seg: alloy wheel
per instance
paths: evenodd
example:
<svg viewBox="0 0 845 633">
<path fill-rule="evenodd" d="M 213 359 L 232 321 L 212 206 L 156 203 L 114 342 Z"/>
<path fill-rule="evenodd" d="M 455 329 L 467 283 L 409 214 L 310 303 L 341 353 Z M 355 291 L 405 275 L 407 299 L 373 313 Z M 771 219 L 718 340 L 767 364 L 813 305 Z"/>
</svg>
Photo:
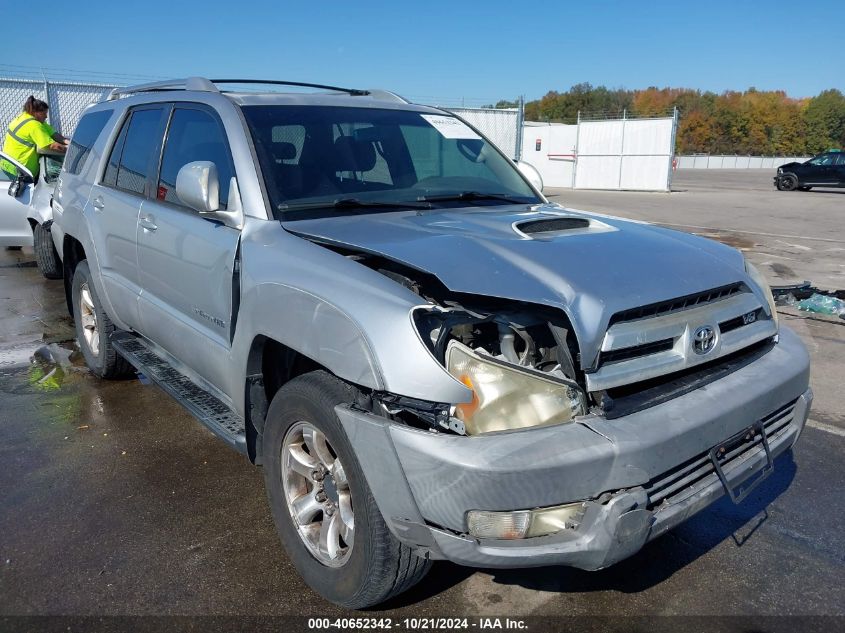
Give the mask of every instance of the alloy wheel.
<svg viewBox="0 0 845 633">
<path fill-rule="evenodd" d="M 330 567 L 340 567 L 346 563 L 351 553 L 354 540 L 354 519 L 350 487 L 343 465 L 323 432 L 308 422 L 300 421 L 292 425 L 286 434 L 281 447 L 282 468 L 281 475 L 287 508 L 297 532 L 311 554 L 321 563 Z"/>
<path fill-rule="evenodd" d="M 89 349 L 94 356 L 98 356 L 100 340 L 97 317 L 88 283 L 86 282 L 80 287 L 80 319 L 83 330 L 83 335 L 86 343 Z"/>
</svg>

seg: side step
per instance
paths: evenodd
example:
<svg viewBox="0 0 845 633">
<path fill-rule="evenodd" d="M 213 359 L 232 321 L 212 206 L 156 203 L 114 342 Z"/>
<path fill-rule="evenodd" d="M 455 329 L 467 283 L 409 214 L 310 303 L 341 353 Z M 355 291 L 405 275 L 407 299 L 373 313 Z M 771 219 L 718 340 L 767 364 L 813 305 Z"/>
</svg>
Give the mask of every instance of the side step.
<svg viewBox="0 0 845 633">
<path fill-rule="evenodd" d="M 220 400 L 177 369 L 153 350 L 151 345 L 141 338 L 128 333 L 121 332 L 112 336 L 112 343 L 116 351 L 138 370 L 182 405 L 206 427 L 230 446 L 243 454 L 247 454 L 244 420 Z"/>
</svg>

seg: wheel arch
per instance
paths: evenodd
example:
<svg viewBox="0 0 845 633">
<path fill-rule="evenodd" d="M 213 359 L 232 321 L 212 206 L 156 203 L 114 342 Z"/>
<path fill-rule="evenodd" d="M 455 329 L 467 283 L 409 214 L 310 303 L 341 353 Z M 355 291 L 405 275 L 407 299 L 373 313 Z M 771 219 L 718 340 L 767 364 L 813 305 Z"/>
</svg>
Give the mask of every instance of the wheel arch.
<svg viewBox="0 0 845 633">
<path fill-rule="evenodd" d="M 247 442 L 248 456 L 253 463 L 260 463 L 261 449 L 261 439 L 270 402 L 281 387 L 296 377 L 312 371 L 323 370 L 333 374 L 331 370 L 315 360 L 270 336 L 259 334 L 252 339 L 248 355 L 245 387 L 245 430 Z"/>
<path fill-rule="evenodd" d="M 62 246 L 62 259 L 64 284 L 66 303 L 70 316 L 74 316 L 72 296 L 72 287 L 74 270 L 79 263 L 87 259 L 85 249 L 80 241 L 69 235 L 65 234 Z"/>
</svg>

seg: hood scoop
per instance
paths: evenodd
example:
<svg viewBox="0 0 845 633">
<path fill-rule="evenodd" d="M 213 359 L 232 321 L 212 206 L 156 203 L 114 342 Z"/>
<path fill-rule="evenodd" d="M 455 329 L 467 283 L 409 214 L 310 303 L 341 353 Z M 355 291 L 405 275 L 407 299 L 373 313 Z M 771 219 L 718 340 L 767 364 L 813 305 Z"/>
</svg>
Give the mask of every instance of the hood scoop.
<svg viewBox="0 0 845 633">
<path fill-rule="evenodd" d="M 527 220 L 514 223 L 513 228 L 515 232 L 528 239 L 540 239 L 556 237 L 565 234 L 579 234 L 589 232 L 602 232 L 613 229 L 608 225 L 589 218 L 574 216 L 558 216 Z"/>
</svg>

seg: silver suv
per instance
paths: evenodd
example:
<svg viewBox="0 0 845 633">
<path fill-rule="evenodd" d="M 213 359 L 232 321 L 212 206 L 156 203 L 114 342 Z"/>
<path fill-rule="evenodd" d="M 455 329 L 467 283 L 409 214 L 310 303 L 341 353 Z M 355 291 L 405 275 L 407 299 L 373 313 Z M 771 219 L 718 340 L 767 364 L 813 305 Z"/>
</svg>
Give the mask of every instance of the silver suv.
<svg viewBox="0 0 845 633">
<path fill-rule="evenodd" d="M 62 257 L 67 298 L 87 365 L 103 379 L 143 372 L 231 446 L 263 467 L 268 498 L 281 539 L 302 577 L 327 599 L 351 607 L 374 605 L 411 587 L 437 559 L 490 568 L 564 564 L 595 571 L 630 555 L 726 493 L 737 503 L 772 470 L 775 456 L 791 448 L 804 426 L 812 399 L 807 351 L 789 328 L 779 326 L 772 295 L 761 275 L 733 248 L 684 233 L 551 205 L 514 163 L 470 125 L 446 111 L 409 103 L 393 93 L 314 86 L 316 92 L 223 91 L 226 82 L 194 78 L 121 89 L 85 112 L 55 190 L 53 238 Z"/>
</svg>

